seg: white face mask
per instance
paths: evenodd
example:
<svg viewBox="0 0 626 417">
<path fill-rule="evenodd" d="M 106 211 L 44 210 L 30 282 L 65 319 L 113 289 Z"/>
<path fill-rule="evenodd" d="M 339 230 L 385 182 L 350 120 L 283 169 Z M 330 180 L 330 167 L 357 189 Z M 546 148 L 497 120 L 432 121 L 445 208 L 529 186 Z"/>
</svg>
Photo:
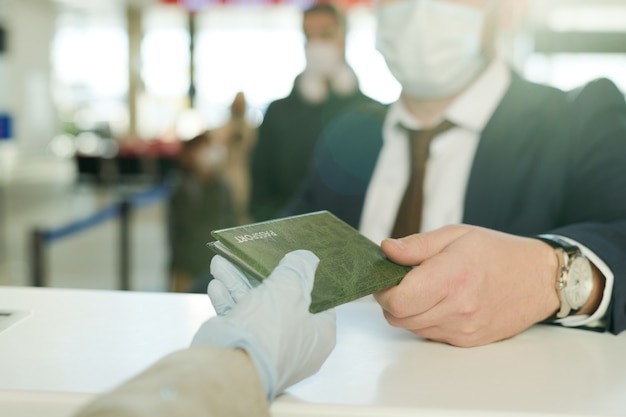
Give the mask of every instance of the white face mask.
<svg viewBox="0 0 626 417">
<path fill-rule="evenodd" d="M 470 83 L 485 67 L 485 59 L 481 50 L 481 44 L 484 19 L 484 12 L 475 8 L 438 0 L 407 0 L 379 7 L 376 46 L 385 59 L 390 71 L 402 86 L 404 93 L 411 97 L 427 99 L 448 97 L 457 93 Z"/>
<path fill-rule="evenodd" d="M 307 71 L 318 76 L 329 77 L 333 75 L 342 65 L 342 52 L 339 46 L 332 42 L 317 40 L 311 40 L 306 43 L 305 48 L 305 55 L 307 63 Z"/>
</svg>

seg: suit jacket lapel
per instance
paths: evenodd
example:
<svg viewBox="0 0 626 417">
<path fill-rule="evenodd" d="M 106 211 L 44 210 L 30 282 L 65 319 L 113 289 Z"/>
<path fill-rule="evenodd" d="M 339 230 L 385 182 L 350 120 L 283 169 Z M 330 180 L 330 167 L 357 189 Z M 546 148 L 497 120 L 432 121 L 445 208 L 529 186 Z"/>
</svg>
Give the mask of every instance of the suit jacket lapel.
<svg viewBox="0 0 626 417">
<path fill-rule="evenodd" d="M 556 90 L 526 82 L 514 73 L 511 85 L 481 136 L 468 182 L 465 199 L 464 223 L 477 225 L 510 232 L 526 231 L 530 225 L 534 225 L 533 212 L 527 210 L 537 201 L 530 201 L 533 193 L 541 189 L 540 176 L 526 175 L 535 171 L 534 165 L 538 161 L 537 156 L 545 145 L 548 133 L 545 128 L 546 117 L 541 117 L 546 108 L 558 108 L 559 106 L 546 106 L 546 101 L 556 99 Z"/>
</svg>

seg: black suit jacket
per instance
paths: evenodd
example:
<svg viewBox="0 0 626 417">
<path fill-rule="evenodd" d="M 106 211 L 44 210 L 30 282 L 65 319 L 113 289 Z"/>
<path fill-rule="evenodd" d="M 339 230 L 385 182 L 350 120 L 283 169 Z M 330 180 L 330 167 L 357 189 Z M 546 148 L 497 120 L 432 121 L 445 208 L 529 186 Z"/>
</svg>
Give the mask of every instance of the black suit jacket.
<svg viewBox="0 0 626 417">
<path fill-rule="evenodd" d="M 528 82 L 513 74 L 512 84 L 481 135 L 467 186 L 463 222 L 514 234 L 527 236 L 550 232 L 573 238 L 588 247 L 603 259 L 615 274 L 614 290 L 607 324 L 608 330 L 617 333 L 626 328 L 626 101 L 614 84 L 605 79 L 596 80 L 574 91 L 566 92 Z M 365 106 L 327 127 L 318 142 L 310 178 L 298 197 L 282 214 L 294 214 L 324 209 L 332 212 L 353 226 L 358 227 L 366 192 L 382 143 L 382 125 L 386 111 L 383 107 Z"/>
</svg>

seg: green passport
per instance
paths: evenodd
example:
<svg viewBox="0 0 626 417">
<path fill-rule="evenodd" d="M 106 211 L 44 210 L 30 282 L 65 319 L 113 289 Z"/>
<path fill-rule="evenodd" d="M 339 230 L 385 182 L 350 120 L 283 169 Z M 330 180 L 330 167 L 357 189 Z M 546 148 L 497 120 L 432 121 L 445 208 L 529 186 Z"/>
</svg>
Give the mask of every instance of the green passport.
<svg viewBox="0 0 626 417">
<path fill-rule="evenodd" d="M 364 236 L 357 230 L 327 211 L 320 211 L 311 213 L 212 231 L 211 235 L 217 240 L 207 244 L 212 250 L 228 259 L 240 268 L 250 280 L 253 286 L 257 285 L 272 272 L 286 253 L 299 249 L 306 249 L 315 253 L 320 260 L 316 273 L 310 310 L 313 314 L 351 301 L 398 284 L 411 268 L 396 264 L 386 258 L 379 246 Z"/>
</svg>

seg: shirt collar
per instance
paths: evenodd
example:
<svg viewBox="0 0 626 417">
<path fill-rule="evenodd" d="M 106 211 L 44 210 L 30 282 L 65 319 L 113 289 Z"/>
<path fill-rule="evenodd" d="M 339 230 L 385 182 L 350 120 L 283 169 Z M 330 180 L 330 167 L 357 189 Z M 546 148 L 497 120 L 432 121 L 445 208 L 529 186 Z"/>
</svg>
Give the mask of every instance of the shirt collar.
<svg viewBox="0 0 626 417">
<path fill-rule="evenodd" d="M 443 117 L 451 121 L 457 126 L 479 133 L 484 129 L 509 87 L 511 82 L 511 74 L 505 63 L 499 59 L 494 59 L 478 78 L 452 102 L 445 112 Z M 396 100 L 390 107 L 387 119 L 385 123 L 388 126 L 405 126 L 413 128 L 419 128 L 420 124 L 411 114 L 402 100 Z"/>
</svg>

